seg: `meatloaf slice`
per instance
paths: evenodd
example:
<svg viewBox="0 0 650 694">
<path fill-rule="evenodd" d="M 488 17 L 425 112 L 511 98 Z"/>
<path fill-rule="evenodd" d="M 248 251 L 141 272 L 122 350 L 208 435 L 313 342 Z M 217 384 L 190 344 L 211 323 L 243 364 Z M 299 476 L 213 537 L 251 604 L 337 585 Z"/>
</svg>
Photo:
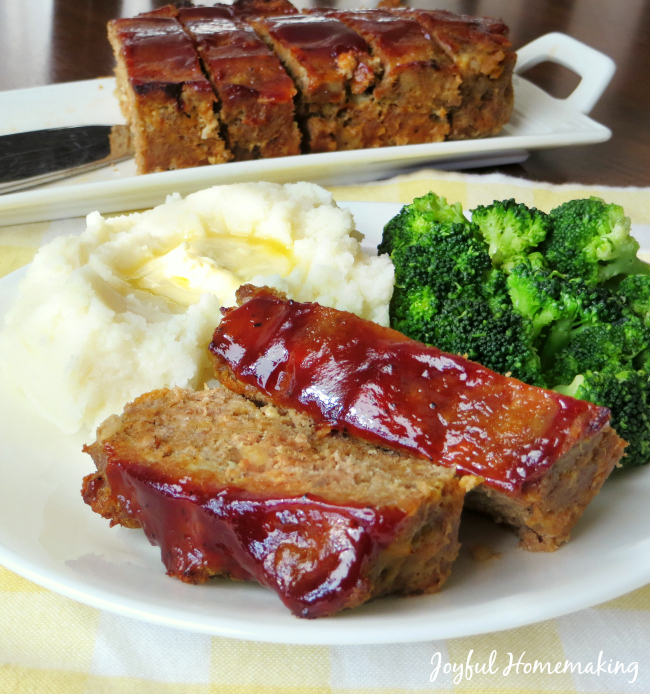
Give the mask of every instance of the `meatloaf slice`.
<svg viewBox="0 0 650 694">
<path fill-rule="evenodd" d="M 377 79 L 378 61 L 371 57 L 366 41 L 336 18 L 321 16 L 291 15 L 270 17 L 251 17 L 247 19 L 258 34 L 278 56 L 298 89 L 297 113 L 304 136 L 305 149 L 310 152 L 320 152 L 373 147 L 384 144 L 384 128 L 376 102 L 370 92 Z"/>
<path fill-rule="evenodd" d="M 323 430 L 336 429 L 372 443 L 417 454 L 440 466 L 454 466 L 459 473 L 479 476 L 484 480 L 472 493 L 471 505 L 516 528 L 525 549 L 551 551 L 568 540 L 571 529 L 622 455 L 625 444 L 609 426 L 610 410 L 502 376 L 476 363 L 423 344 L 350 313 L 311 304 L 288 301 L 271 289 L 246 286 L 237 293 L 242 306 L 226 310 L 210 346 L 218 379 L 229 388 L 253 398 L 309 414 Z"/>
<path fill-rule="evenodd" d="M 219 133 L 220 123 L 215 113 L 216 99 L 210 84 L 203 74 L 192 43 L 174 16 L 158 16 L 111 20 L 108 25 L 109 38 L 116 57 L 117 94 L 121 109 L 131 129 L 136 161 L 139 173 L 144 173 L 226 162 L 232 158 Z"/>
<path fill-rule="evenodd" d="M 314 12 L 323 13 L 329 17 L 336 17 L 362 37 L 369 44 L 371 53 L 381 64 L 381 78 L 373 90 L 373 97 L 378 107 L 385 131 L 384 145 L 401 145 L 443 141 L 449 132 L 448 111 L 461 103 L 459 88 L 461 80 L 459 72 L 453 61 L 439 45 L 428 36 L 419 23 L 407 15 L 399 15 L 386 10 L 361 10 L 339 11 L 315 9 Z"/>
<path fill-rule="evenodd" d="M 294 118 L 294 105 L 295 87 L 278 59 L 248 25 L 235 19 L 226 18 L 224 10 L 230 10 L 229 6 L 179 9 L 179 20 L 192 39 L 211 83 L 221 102 L 220 117 L 224 125 L 224 137 L 236 160 L 241 160 L 296 155 L 300 153 L 300 134 Z"/>
<path fill-rule="evenodd" d="M 96 442 L 86 448 L 98 469 L 83 480 L 83 499 L 113 524 L 142 528 L 151 542 L 159 546 L 168 574 L 190 583 L 200 583 L 212 576 L 258 581 L 276 591 L 284 603 L 299 617 L 325 616 L 389 593 L 411 594 L 437 591 L 447 578 L 459 547 L 456 535 L 465 491 L 451 470 L 437 468 L 411 455 L 383 450 L 341 434 L 319 432 L 309 417 L 290 410 L 279 412 L 272 404 L 261 408 L 221 387 L 197 392 L 178 389 L 153 391 L 128 405 L 121 417 L 112 416 L 98 429 Z"/>
<path fill-rule="evenodd" d="M 451 129 L 447 139 L 466 139 L 496 135 L 510 119 L 514 102 L 512 83 L 512 74 L 516 60 L 516 55 L 508 38 L 508 27 L 502 22 L 495 19 L 458 15 L 442 10 L 400 9 L 392 10 L 399 16 L 414 19 L 429 33 L 458 68 L 462 81 L 460 88 L 462 102 L 448 111 Z"/>
</svg>

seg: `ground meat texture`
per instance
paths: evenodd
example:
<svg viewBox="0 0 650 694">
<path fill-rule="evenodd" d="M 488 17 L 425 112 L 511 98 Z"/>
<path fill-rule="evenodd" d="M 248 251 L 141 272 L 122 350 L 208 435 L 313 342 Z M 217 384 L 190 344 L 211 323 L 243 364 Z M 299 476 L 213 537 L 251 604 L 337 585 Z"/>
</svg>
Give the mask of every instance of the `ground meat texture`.
<svg viewBox="0 0 650 694">
<path fill-rule="evenodd" d="M 215 575 L 258 582 L 274 590 L 297 617 L 322 617 L 386 594 L 414 594 L 436 592 L 447 578 L 458 551 L 458 527 L 465 491 L 451 470 L 438 469 L 410 455 L 383 450 L 340 434 L 317 429 L 310 417 L 270 406 L 260 406 L 221 387 L 199 392 L 178 389 L 154 391 L 129 404 L 122 415 L 110 417 L 98 430 L 96 443 L 84 448 L 94 459 L 98 471 L 85 477 L 82 492 L 85 502 L 113 524 L 142 528 L 152 543 L 158 545 L 168 574 L 189 583 L 200 583 Z"/>
</svg>

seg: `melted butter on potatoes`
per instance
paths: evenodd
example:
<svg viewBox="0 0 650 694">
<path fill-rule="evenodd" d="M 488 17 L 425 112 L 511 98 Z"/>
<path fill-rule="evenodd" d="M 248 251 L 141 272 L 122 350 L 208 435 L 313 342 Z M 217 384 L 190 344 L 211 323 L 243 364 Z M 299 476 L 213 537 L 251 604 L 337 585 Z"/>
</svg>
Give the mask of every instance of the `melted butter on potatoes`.
<svg viewBox="0 0 650 694">
<path fill-rule="evenodd" d="M 350 213 L 337 207 L 328 192 L 312 183 L 284 184 L 257 183 L 213 187 L 182 199 L 177 194 L 150 211 L 106 219 L 96 212 L 88 215 L 86 231 L 79 237 L 58 238 L 40 250 L 22 283 L 16 303 L 8 312 L 0 339 L 0 362 L 7 377 L 23 390 L 37 410 L 67 434 L 97 424 L 142 393 L 161 387 L 199 387 L 208 372 L 207 345 L 220 317 L 219 307 L 234 305 L 236 289 L 243 283 L 271 286 L 300 301 L 313 301 L 351 312 L 386 325 L 394 269 L 385 255 L 379 258 L 362 253 Z"/>
</svg>

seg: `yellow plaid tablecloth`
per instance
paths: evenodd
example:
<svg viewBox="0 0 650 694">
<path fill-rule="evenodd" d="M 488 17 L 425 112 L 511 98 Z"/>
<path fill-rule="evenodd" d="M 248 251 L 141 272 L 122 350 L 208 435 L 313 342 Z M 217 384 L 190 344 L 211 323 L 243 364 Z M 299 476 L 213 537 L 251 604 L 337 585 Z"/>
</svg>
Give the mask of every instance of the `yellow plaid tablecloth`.
<svg viewBox="0 0 650 694">
<path fill-rule="evenodd" d="M 0 693 L 95 694 L 205 694 L 219 692 L 231 694 L 280 694 L 287 691 L 308 694 L 391 694 L 426 691 L 479 693 L 579 692 L 650 693 L 650 586 L 594 608 L 527 627 L 487 635 L 419 643 L 358 646 L 296 646 L 239 641 L 186 632 L 134 620 L 101 611 L 60 596 L 0 567 Z M 510 197 L 545 210 L 569 199 L 594 195 L 622 204 L 634 223 L 650 225 L 650 189 L 543 185 L 496 175 L 474 176 L 428 170 L 382 182 L 331 189 L 337 200 L 408 202 L 431 189 L 468 208 Z M 0 228 L 0 277 L 30 262 L 39 246 L 55 236 L 84 225 L 79 219 Z M 525 672 L 524 663 L 545 662 L 597 663 L 601 650 L 605 661 L 621 661 L 627 671 L 614 674 Z M 488 663 L 492 652 L 497 651 L 492 671 L 478 674 L 460 670 L 460 664 Z M 512 652 L 515 662 L 523 655 L 520 669 L 507 669 Z M 456 665 L 456 671 L 444 673 L 444 664 Z M 442 665 L 434 679 L 437 664 Z"/>
</svg>

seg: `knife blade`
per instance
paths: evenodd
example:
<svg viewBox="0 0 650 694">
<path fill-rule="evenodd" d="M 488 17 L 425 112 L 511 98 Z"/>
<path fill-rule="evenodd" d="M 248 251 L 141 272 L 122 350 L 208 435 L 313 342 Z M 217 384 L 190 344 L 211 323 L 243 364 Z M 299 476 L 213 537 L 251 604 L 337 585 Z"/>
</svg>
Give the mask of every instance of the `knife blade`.
<svg viewBox="0 0 650 694">
<path fill-rule="evenodd" d="M 34 131 L 0 136 L 0 193 L 6 193 L 38 185 L 99 168 L 132 156 L 129 126 L 121 125 L 91 125 Z"/>
</svg>

